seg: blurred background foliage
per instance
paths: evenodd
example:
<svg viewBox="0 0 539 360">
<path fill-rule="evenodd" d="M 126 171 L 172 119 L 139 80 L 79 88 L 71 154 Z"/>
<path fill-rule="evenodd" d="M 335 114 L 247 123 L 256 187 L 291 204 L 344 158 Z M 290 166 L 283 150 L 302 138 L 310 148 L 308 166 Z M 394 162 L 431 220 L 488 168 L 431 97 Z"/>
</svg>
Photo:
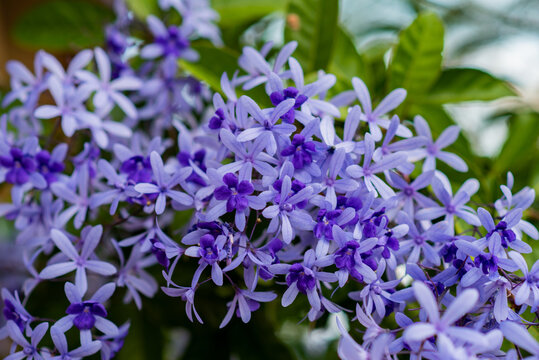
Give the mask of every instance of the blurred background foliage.
<svg viewBox="0 0 539 360">
<path fill-rule="evenodd" d="M 396 110 L 403 120 L 410 121 L 417 113 L 427 118 L 435 137 L 447 126 L 457 122 L 463 129 L 462 137 L 451 148 L 468 162 L 469 174 L 460 174 L 447 167 L 441 168 L 456 185 L 471 176 L 480 180 L 481 190 L 473 200 L 478 204 L 490 204 L 500 196 L 499 185 L 504 184 L 508 170 L 515 174 L 516 190 L 527 185 L 539 190 L 539 63 L 539 2 L 533 0 L 211 0 L 219 15 L 224 47 L 216 47 L 207 42 L 196 42 L 192 45 L 201 55 L 200 63 L 182 63 L 185 69 L 219 92 L 220 73 L 234 74 L 243 45 L 259 47 L 268 40 L 278 45 L 297 39 L 299 46 L 294 55 L 302 64 L 308 79 L 314 79 L 318 71 L 331 72 L 339 78 L 333 94 L 351 88 L 351 78 L 358 75 L 367 83 L 375 103 L 394 88 L 403 87 L 408 90 L 407 100 Z M 145 301 L 143 311 L 138 312 L 134 305 L 126 306 L 119 301 L 111 306 L 110 316 L 119 323 L 131 318 L 131 330 L 125 349 L 119 354 L 119 359 L 205 359 L 210 357 L 228 359 L 336 359 L 336 339 L 335 318 L 325 316 L 316 323 L 301 322 L 307 306 L 299 301 L 284 310 L 275 302 L 264 306 L 247 326 L 235 320 L 225 330 L 216 330 L 225 311 L 223 304 L 230 289 L 213 289 L 197 293 L 197 308 L 208 324 L 190 324 L 185 316 L 182 303 L 160 294 L 150 301 Z M 42 48 L 66 61 L 79 49 L 102 45 L 104 40 L 104 26 L 114 18 L 112 1 L 84 0 L 0 0 L 0 96 L 8 91 L 9 81 L 4 69 L 6 61 L 13 58 L 21 61 L 31 68 L 35 51 Z M 148 14 L 160 14 L 155 0 L 125 0 L 140 24 Z M 20 267 L 16 261 L 0 262 L 0 286 L 16 286 Z M 40 309 L 60 314 L 66 305 L 44 295 L 35 294 L 44 300 L 39 305 Z M 338 291 L 333 300 L 352 309 L 354 304 Z M 9 241 L 0 241 L 0 252 L 12 254 Z M 6 240 L 10 238 L 10 228 L 1 222 L 0 232 Z M 537 226 L 539 213 L 532 209 L 526 214 Z M 539 259 L 539 246 L 531 258 Z"/>
</svg>

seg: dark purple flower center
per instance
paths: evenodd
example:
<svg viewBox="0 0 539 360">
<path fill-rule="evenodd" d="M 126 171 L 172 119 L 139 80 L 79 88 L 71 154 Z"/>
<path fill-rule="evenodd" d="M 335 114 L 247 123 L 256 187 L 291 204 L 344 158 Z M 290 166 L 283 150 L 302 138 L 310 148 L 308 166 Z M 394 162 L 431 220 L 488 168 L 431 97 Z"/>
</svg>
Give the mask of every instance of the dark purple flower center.
<svg viewBox="0 0 539 360">
<path fill-rule="evenodd" d="M 312 163 L 312 156 L 311 154 L 316 152 L 315 147 L 315 143 L 312 141 L 305 141 L 305 137 L 300 134 L 295 134 L 292 141 L 291 145 L 290 145 L 280 152 L 282 156 L 292 156 L 292 161 L 294 168 L 299 170 Z"/>
<path fill-rule="evenodd" d="M 444 283 L 439 282 L 425 281 L 427 282 L 423 282 L 431 289 L 431 291 L 438 295 L 441 295 L 446 287 L 442 284 Z"/>
<path fill-rule="evenodd" d="M 9 183 L 19 185 L 25 184 L 29 179 L 31 174 L 36 171 L 37 165 L 34 158 L 29 155 L 23 154 L 22 150 L 14 147 L 10 149 L 9 155 L 5 156 L 0 156 L 0 165 L 10 170 L 6 174 L 6 181 Z"/>
<path fill-rule="evenodd" d="M 43 150 L 36 154 L 37 167 L 39 172 L 44 176 L 46 180 L 49 185 L 57 180 L 56 174 L 61 173 L 64 169 L 64 164 L 57 162 L 51 160 L 50 152 Z"/>
<path fill-rule="evenodd" d="M 308 97 L 304 95 L 299 93 L 298 89 L 293 87 L 289 87 L 281 91 L 277 91 L 270 94 L 270 99 L 273 105 L 276 106 L 286 99 L 294 99 L 295 101 L 294 106 L 286 113 L 280 118 L 284 121 L 290 124 L 294 122 L 295 118 L 295 114 L 294 109 L 299 109 L 308 99 Z"/>
<path fill-rule="evenodd" d="M 428 144 L 426 148 L 427 152 L 431 155 L 435 155 L 437 152 L 438 151 L 435 144 L 433 143 L 429 144 Z"/>
<path fill-rule="evenodd" d="M 167 34 L 164 36 L 157 36 L 154 42 L 162 46 L 164 55 L 167 56 L 180 57 L 185 49 L 189 48 L 189 43 L 188 39 L 184 37 L 176 26 L 170 26 L 167 30 Z"/>
<path fill-rule="evenodd" d="M 514 232 L 510 229 L 507 228 L 507 224 L 506 222 L 502 220 L 496 226 L 492 231 L 487 234 L 487 238 L 491 236 L 494 232 L 498 232 L 501 238 L 501 243 L 504 248 L 508 248 L 508 243 L 512 242 L 516 240 L 516 236 Z"/>
<path fill-rule="evenodd" d="M 405 195 L 405 196 L 410 197 L 414 195 L 415 191 L 413 187 L 409 186 L 408 186 L 404 188 L 403 191 Z"/>
<path fill-rule="evenodd" d="M 363 228 L 362 232 L 364 237 L 367 238 L 376 237 L 377 233 L 377 229 L 383 224 L 383 227 L 387 226 L 388 220 L 387 216 L 385 214 L 385 208 L 382 209 L 372 214 L 370 218 L 363 221 Z"/>
<path fill-rule="evenodd" d="M 105 317 L 108 315 L 103 305 L 95 301 L 86 301 L 78 303 L 73 303 L 67 308 L 66 313 L 72 315 L 77 315 L 73 320 L 73 324 L 80 330 L 88 330 L 93 328 L 95 324 L 96 320 L 96 316 Z"/>
<path fill-rule="evenodd" d="M 4 306 L 3 313 L 6 320 L 11 320 L 15 322 L 21 331 L 22 332 L 24 331 L 24 327 L 26 323 L 30 320 L 29 317 L 23 314 L 18 313 L 17 310 L 10 300 L 6 299 L 4 301 Z"/>
<path fill-rule="evenodd" d="M 415 244 L 420 246 L 424 244 L 425 242 L 425 237 L 420 235 L 413 237 L 413 239 Z"/>
<path fill-rule="evenodd" d="M 288 286 L 295 282 L 300 292 L 305 293 L 309 290 L 315 289 L 316 282 L 315 278 L 314 273 L 311 269 L 305 267 L 299 263 L 295 263 L 290 267 L 289 272 L 286 279 Z"/>
<path fill-rule="evenodd" d="M 443 258 L 446 263 L 451 263 L 455 258 L 456 260 L 456 254 L 458 250 L 457 246 L 452 242 L 453 243 L 446 244 L 440 249 L 439 253 Z"/>
<path fill-rule="evenodd" d="M 474 261 L 474 265 L 478 268 L 482 268 L 481 269 L 485 275 L 491 274 L 492 273 L 497 272 L 498 268 L 498 259 L 495 255 L 489 254 L 480 254 L 479 256 L 475 257 Z"/>
<path fill-rule="evenodd" d="M 332 228 L 333 230 L 333 225 L 337 224 L 336 220 L 343 211 L 339 209 L 335 210 L 320 209 L 317 218 L 317 224 L 315 225 L 314 232 L 315 236 L 319 239 L 323 237 L 327 240 L 333 240 Z"/>
<path fill-rule="evenodd" d="M 196 151 L 193 155 L 187 152 L 181 152 L 176 156 L 181 166 L 186 167 L 191 166 L 191 162 L 195 164 L 200 169 L 205 172 L 207 168 L 204 162 L 206 151 L 203 149 Z M 207 184 L 201 176 L 197 172 L 194 171 L 187 177 L 186 181 L 194 183 L 201 186 L 206 186 Z"/>
<path fill-rule="evenodd" d="M 352 271 L 356 264 L 355 259 L 354 259 L 356 251 L 359 247 L 358 243 L 354 241 L 349 241 L 342 247 L 336 251 L 335 256 L 335 265 L 340 269 L 345 269 L 349 271 Z"/>
<path fill-rule="evenodd" d="M 225 118 L 224 110 L 220 108 L 216 110 L 215 115 L 211 117 L 208 126 L 209 128 L 214 130 L 219 129 L 221 128 Z"/>
<path fill-rule="evenodd" d="M 225 185 L 218 187 L 215 191 L 214 195 L 217 200 L 226 200 L 227 202 L 226 206 L 227 212 L 231 212 L 235 210 L 243 211 L 249 208 L 249 202 L 247 196 L 252 194 L 254 191 L 253 185 L 248 181 L 244 180 L 239 182 L 237 176 L 231 173 L 226 173 L 223 178 Z"/>
<path fill-rule="evenodd" d="M 206 234 L 201 237 L 200 242 L 200 255 L 207 263 L 212 264 L 218 260 L 219 255 L 219 251 L 215 244 L 215 239 L 211 234 Z"/>
<path fill-rule="evenodd" d="M 166 250 L 165 247 L 159 240 L 155 239 L 151 239 L 152 246 L 151 250 L 160 265 L 162 266 L 168 271 L 169 266 L 170 262 L 166 254 Z"/>
<path fill-rule="evenodd" d="M 122 55 L 127 47 L 128 43 L 126 37 L 119 31 L 113 27 L 109 27 L 106 32 L 106 42 L 107 48 L 111 50 L 114 54 L 118 55 Z"/>
<path fill-rule="evenodd" d="M 390 230 L 386 232 L 385 236 L 386 240 L 384 245 L 383 246 L 382 255 L 385 259 L 389 259 L 391 255 L 390 249 L 395 251 L 399 249 L 400 246 L 398 240 L 393 236 L 393 232 Z"/>
<path fill-rule="evenodd" d="M 122 163 L 119 171 L 128 175 L 128 179 L 136 183 L 151 182 L 152 178 L 152 172 L 151 165 L 149 157 L 145 157 L 137 155 L 126 160 Z"/>
</svg>

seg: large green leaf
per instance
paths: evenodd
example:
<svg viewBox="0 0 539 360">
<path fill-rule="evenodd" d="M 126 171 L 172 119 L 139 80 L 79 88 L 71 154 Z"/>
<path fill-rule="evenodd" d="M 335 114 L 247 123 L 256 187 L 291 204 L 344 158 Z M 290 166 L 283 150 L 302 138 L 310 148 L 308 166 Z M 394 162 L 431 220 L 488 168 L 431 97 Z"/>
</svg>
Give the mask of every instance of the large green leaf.
<svg viewBox="0 0 539 360">
<path fill-rule="evenodd" d="M 236 26 L 243 23 L 257 20 L 271 13 L 278 11 L 284 11 L 288 0 L 217 0 L 212 0 L 211 2 L 212 8 L 218 12 L 220 16 L 219 25 L 223 27 Z"/>
<path fill-rule="evenodd" d="M 492 171 L 494 173 L 504 173 L 509 170 L 521 172 L 528 172 L 535 166 L 538 153 L 538 148 L 537 144 L 539 136 L 539 114 L 532 112 L 526 112 L 513 115 L 509 120 L 509 128 L 508 137 L 499 155 L 495 161 Z"/>
<path fill-rule="evenodd" d="M 16 21 L 12 33 L 14 39 L 19 45 L 35 49 L 42 48 L 53 51 L 65 51 L 95 46 L 104 43 L 104 26 L 112 21 L 114 16 L 112 10 L 94 2 L 78 0 L 55 0 L 32 7 Z"/>
<path fill-rule="evenodd" d="M 514 91 L 506 82 L 495 77 L 481 70 L 469 68 L 453 68 L 442 71 L 441 75 L 430 91 L 416 100 L 420 102 L 441 104 L 471 101 L 491 101 L 502 97 L 516 95 Z"/>
<path fill-rule="evenodd" d="M 437 79 L 441 68 L 444 33 L 442 21 L 435 13 L 427 12 L 419 15 L 410 26 L 401 32 L 390 66 L 390 90 L 399 87 L 405 88 L 408 92 L 409 98 L 413 98 L 417 94 L 421 94 L 427 91 Z"/>
<path fill-rule="evenodd" d="M 361 55 L 359 54 L 351 37 L 343 28 L 339 26 L 336 35 L 332 57 L 327 70 L 337 76 L 338 81 L 337 86 L 339 92 L 347 88 L 351 88 L 351 79 L 356 76 L 362 78 L 367 83 L 368 72 L 366 70 L 364 61 Z"/>
<path fill-rule="evenodd" d="M 285 41 L 297 40 L 298 44 L 298 48 L 294 54 L 303 67 L 305 72 L 310 72 L 326 68 L 330 60 L 337 32 L 338 12 L 338 0 L 291 0 L 287 12 L 287 18 L 285 30 Z"/>
<path fill-rule="evenodd" d="M 159 13 L 159 8 L 156 0 L 125 0 L 127 5 L 133 12 L 136 16 L 144 20 L 148 15 L 155 14 Z"/>
</svg>

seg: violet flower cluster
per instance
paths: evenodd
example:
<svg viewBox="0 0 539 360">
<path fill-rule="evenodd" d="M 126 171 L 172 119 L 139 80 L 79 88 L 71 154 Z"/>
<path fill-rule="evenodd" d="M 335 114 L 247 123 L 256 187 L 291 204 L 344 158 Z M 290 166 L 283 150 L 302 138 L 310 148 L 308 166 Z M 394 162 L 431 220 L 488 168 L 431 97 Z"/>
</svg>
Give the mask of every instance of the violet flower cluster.
<svg viewBox="0 0 539 360">
<path fill-rule="evenodd" d="M 186 317 L 203 324 L 205 315 L 195 309 L 200 287 L 228 286 L 234 293 L 223 305 L 222 328 L 232 321 L 248 322 L 263 303 L 277 301 L 284 307 L 302 301 L 307 320 L 314 321 L 328 313 L 349 313 L 365 330 L 357 343 L 338 320 L 342 334 L 338 352 L 343 359 L 381 359 L 409 353 L 412 358 L 445 359 L 518 358 L 524 350 L 532 357 L 539 356 L 539 345 L 526 329 L 537 324 L 524 318 L 539 307 L 539 262 L 529 266 L 522 255 L 533 251 L 525 240 L 539 238 L 536 228 L 521 217 L 534 201 L 534 190 L 527 187 L 514 193 L 512 173 L 495 204 L 476 207 L 470 199 L 479 189 L 479 181 L 470 178 L 457 190 L 438 166 L 442 163 L 462 173 L 468 170 L 464 160 L 445 149 L 459 137 L 459 128 L 451 125 L 434 140 L 426 120 L 419 116 L 410 121 L 392 113 L 406 98 L 405 89 L 394 89 L 375 107 L 363 80 L 351 78 L 351 90 L 336 95 L 332 89 L 337 77 L 322 72 L 309 84 L 298 61 L 293 56 L 297 43 L 288 43 L 274 56 L 270 56 L 271 43 L 258 50 L 246 46 L 239 60 L 240 71 L 221 76 L 221 93 L 212 93 L 205 85 L 180 70 L 178 60 L 197 61 L 198 55 L 189 42 L 201 37 L 220 43 L 215 13 L 200 0 L 160 0 L 162 10 L 177 11 L 183 16 L 182 26 L 167 25 L 152 15 L 146 21 L 154 42 L 143 44 L 129 35 L 129 17 L 121 12 L 118 21 L 107 29 L 106 49 L 83 50 L 65 68 L 45 51 L 37 54 L 33 73 L 16 61 L 8 64 L 12 87 L 3 104 L 14 104 L 2 121 L 0 136 L 0 180 L 11 189 L 11 202 L 0 205 L 0 215 L 13 222 L 29 276 L 19 291 L 2 290 L 4 325 L 0 330 L 0 338 L 9 337 L 13 343 L 8 359 L 81 358 L 100 352 L 102 359 L 112 359 L 128 339 L 129 322 L 119 326 L 108 319 L 108 299 L 117 295 L 141 308 L 143 298 L 152 298 L 159 290 L 185 304 Z M 50 280 L 63 281 L 65 313 L 48 322 L 26 310 L 35 288 Z M 356 308 L 348 308 L 331 300 L 335 293 L 346 293 Z M 189 264 L 196 265 L 188 283 L 178 283 L 178 272 L 185 274 Z M 249 90 L 262 86 L 267 96 L 256 100 L 248 96 Z M 177 227 L 175 213 L 192 213 L 186 225 Z M 49 92 L 55 104 L 41 105 L 40 95 Z M 76 332 L 80 340 L 73 344 L 66 341 L 66 332 Z M 503 338 L 514 344 L 517 350 L 501 351 Z M 149 267 L 160 267 L 162 278 L 151 277 Z M 39 345 L 45 336 L 51 336 L 54 348 Z M 392 316 L 396 325 L 387 329 L 385 319 Z"/>
</svg>

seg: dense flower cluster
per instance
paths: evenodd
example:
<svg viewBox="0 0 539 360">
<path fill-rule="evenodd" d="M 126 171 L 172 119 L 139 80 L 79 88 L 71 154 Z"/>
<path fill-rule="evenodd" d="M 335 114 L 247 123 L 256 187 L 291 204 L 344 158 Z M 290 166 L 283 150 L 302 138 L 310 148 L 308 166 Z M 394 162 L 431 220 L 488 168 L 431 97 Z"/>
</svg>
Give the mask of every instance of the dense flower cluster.
<svg viewBox="0 0 539 360">
<path fill-rule="evenodd" d="M 468 171 L 465 161 L 444 149 L 458 138 L 459 128 L 451 125 L 434 141 L 427 122 L 419 115 L 409 122 L 389 114 L 405 100 L 406 90 L 395 89 L 374 108 L 366 85 L 359 77 L 351 80 L 353 90 L 334 94 L 335 75 L 321 73 L 313 83 L 307 83 L 300 65 L 292 56 L 297 44 L 288 42 L 275 56 L 270 56 L 271 43 L 259 51 L 246 46 L 239 60 L 240 72 L 221 76 L 222 93 L 212 94 L 200 81 L 180 73 L 178 59 L 195 62 L 198 58 L 189 41 L 200 36 L 219 43 L 214 12 L 199 0 L 161 0 L 160 7 L 183 15 L 182 26 L 166 25 L 151 15 L 146 21 L 154 42 L 142 44 L 129 36 L 129 21 L 125 15 L 107 30 L 107 48 L 81 51 L 65 69 L 53 56 L 41 51 L 36 56 L 34 74 L 16 61 L 8 64 L 13 90 L 4 98 L 4 105 L 14 104 L 3 119 L 0 134 L 0 178 L 11 187 L 11 202 L 0 205 L 0 214 L 15 223 L 29 276 L 20 293 L 2 289 L 3 313 L 7 323 L 0 331 L 0 337 L 10 337 L 13 342 L 11 359 L 80 358 L 100 352 L 103 359 L 110 359 L 119 351 L 128 333 L 129 323 L 119 327 L 108 319 L 107 300 L 116 294 L 140 308 L 143 297 L 152 297 L 160 288 L 165 294 L 182 299 L 189 320 L 204 322 L 195 305 L 199 287 L 228 286 L 234 290 L 220 327 L 226 326 L 235 316 L 248 323 L 254 310 L 278 298 L 284 308 L 301 296 L 311 305 L 306 314 L 311 322 L 328 313 L 355 310 L 355 319 L 366 328 L 361 345 L 355 342 L 339 321 L 342 334 L 338 354 L 344 359 L 378 359 L 402 353 L 433 359 L 517 358 L 516 350 L 500 351 L 504 337 L 533 356 L 539 356 L 539 345 L 526 330 L 525 311 L 535 312 L 539 304 L 539 262 L 530 268 L 521 254 L 532 252 L 524 237 L 539 238 L 539 232 L 521 216 L 532 204 L 536 193 L 528 187 L 513 194 L 513 175 L 509 174 L 500 197 L 492 206 L 471 207 L 470 198 L 479 190 L 478 180 L 470 179 L 454 192 L 450 181 L 438 168 L 440 161 L 460 172 Z M 51 278 L 65 282 L 65 314 L 49 324 L 24 309 L 35 288 Z M 198 264 L 188 284 L 176 284 L 175 275 L 187 261 Z M 346 309 L 331 300 L 334 292 L 344 292 L 357 304 L 355 309 Z M 172 230 L 175 213 L 191 211 L 193 215 L 180 232 Z M 256 100 L 244 94 L 256 87 L 263 87 L 267 96 Z M 80 343 L 68 345 L 65 332 L 78 331 Z M 163 279 L 155 279 L 145 270 L 151 266 L 161 267 Z M 49 91 L 55 105 L 40 105 L 40 94 Z M 392 314 L 397 327 L 385 329 L 381 321 Z M 40 347 L 41 339 L 49 333 L 55 348 Z"/>
</svg>

